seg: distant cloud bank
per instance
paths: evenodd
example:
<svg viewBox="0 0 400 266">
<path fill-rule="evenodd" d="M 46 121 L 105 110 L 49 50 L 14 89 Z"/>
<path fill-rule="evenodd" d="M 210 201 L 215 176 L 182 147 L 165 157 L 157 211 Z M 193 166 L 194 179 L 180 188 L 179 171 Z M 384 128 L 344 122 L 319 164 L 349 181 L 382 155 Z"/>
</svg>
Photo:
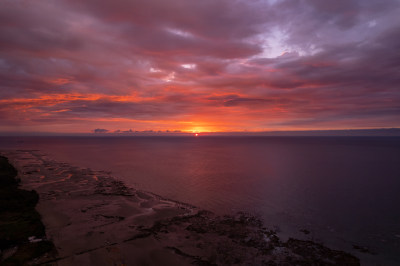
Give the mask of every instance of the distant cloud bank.
<svg viewBox="0 0 400 266">
<path fill-rule="evenodd" d="M 98 129 L 94 129 L 93 132 L 96 133 L 107 133 L 110 131 L 106 129 L 96 128 Z"/>
</svg>

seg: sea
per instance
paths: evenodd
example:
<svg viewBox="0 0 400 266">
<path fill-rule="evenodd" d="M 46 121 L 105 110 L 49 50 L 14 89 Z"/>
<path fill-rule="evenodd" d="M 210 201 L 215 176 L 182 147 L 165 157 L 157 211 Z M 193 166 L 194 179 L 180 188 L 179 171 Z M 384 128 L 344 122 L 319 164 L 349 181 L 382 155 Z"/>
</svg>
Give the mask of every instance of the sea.
<svg viewBox="0 0 400 266">
<path fill-rule="evenodd" d="M 243 211 L 260 217 L 268 228 L 275 229 L 283 240 L 292 237 L 320 242 L 331 248 L 348 251 L 361 259 L 362 265 L 400 265 L 400 137 L 313 137 L 201 136 L 76 136 L 0 137 L 0 150 L 34 149 L 39 150 L 53 159 L 84 168 L 109 171 L 128 186 L 152 192 L 166 198 L 188 203 L 221 215 Z"/>
</svg>

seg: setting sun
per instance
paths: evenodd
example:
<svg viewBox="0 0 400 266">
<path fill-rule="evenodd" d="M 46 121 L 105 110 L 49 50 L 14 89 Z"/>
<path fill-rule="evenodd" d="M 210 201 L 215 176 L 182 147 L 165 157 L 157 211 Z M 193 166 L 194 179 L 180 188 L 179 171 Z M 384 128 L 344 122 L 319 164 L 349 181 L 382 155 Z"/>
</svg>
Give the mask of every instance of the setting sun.
<svg viewBox="0 0 400 266">
<path fill-rule="evenodd" d="M 185 265 L 189 264 L 226 265 L 294 264 L 307 265 L 400 265 L 400 216 L 396 202 L 400 202 L 400 74 L 400 0 L 347 0 L 335 1 L 299 0 L 203 0 L 113 0 L 50 0 L 44 1 L 2 0 L 0 7 L 0 263 L 82 265 L 114 264 L 141 265 Z"/>
</svg>

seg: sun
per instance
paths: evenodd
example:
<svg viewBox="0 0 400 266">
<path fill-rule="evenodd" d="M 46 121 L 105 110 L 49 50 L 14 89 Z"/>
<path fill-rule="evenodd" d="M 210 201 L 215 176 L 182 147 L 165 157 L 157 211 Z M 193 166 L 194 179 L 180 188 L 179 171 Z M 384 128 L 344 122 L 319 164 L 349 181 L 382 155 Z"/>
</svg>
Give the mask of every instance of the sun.
<svg viewBox="0 0 400 266">
<path fill-rule="evenodd" d="M 195 133 L 196 138 L 199 134 L 197 133 Z"/>
</svg>

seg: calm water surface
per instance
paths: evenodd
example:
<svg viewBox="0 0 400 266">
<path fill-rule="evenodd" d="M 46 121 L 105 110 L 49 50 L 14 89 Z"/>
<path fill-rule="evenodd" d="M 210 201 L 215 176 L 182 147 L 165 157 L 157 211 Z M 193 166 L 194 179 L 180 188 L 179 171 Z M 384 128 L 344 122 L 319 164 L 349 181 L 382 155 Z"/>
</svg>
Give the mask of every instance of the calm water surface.
<svg viewBox="0 0 400 266">
<path fill-rule="evenodd" d="M 392 137 L 174 137 L 0 137 L 0 149 L 39 149 L 57 160 L 68 162 L 78 166 L 110 171 L 128 185 L 153 192 L 165 197 L 189 203 L 222 214 L 244 210 L 260 215 L 268 226 L 274 226 L 281 231 L 281 235 L 308 238 L 323 242 L 331 247 L 350 251 L 362 259 L 364 265 L 400 265 L 400 138 Z M 353 249 L 353 244 L 367 247 L 377 255 L 363 254 Z M 300 232 L 302 228 L 312 232 L 307 236 Z"/>
</svg>

